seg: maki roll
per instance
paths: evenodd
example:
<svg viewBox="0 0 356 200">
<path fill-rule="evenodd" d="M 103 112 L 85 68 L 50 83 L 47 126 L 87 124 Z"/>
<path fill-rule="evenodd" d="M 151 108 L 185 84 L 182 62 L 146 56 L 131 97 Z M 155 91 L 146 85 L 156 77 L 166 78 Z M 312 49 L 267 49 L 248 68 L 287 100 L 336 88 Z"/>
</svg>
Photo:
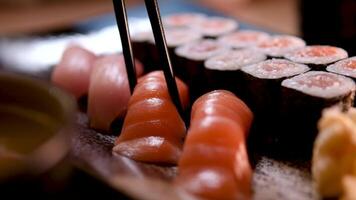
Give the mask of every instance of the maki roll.
<svg viewBox="0 0 356 200">
<path fill-rule="evenodd" d="M 266 60 L 266 55 L 249 49 L 245 49 L 243 50 L 231 50 L 216 56 L 209 58 L 205 63 L 205 73 L 211 89 L 223 89 L 231 91 L 244 100 L 244 96 L 243 85 L 241 67 L 248 65 L 254 64 Z"/>
<path fill-rule="evenodd" d="M 274 131 L 280 126 L 275 122 L 279 120 L 279 107 L 281 100 L 281 82 L 285 79 L 308 71 L 309 69 L 306 65 L 294 63 L 284 59 L 271 59 L 255 64 L 242 67 L 241 70 L 243 74 L 243 83 L 245 94 L 244 93 L 245 100 L 254 113 L 255 115 L 255 121 L 252 134 L 251 135 L 253 142 L 255 137 L 257 142 L 269 143 L 269 139 L 274 138 Z M 261 144 L 257 145 L 261 147 Z"/>
<path fill-rule="evenodd" d="M 258 31 L 248 30 L 241 30 L 239 31 L 235 31 L 235 32 L 224 35 L 218 38 L 218 41 L 233 48 L 239 49 L 242 48 L 248 48 L 257 46 L 257 44 L 266 40 L 270 37 L 268 33 Z"/>
<path fill-rule="evenodd" d="M 331 73 L 319 71 L 311 71 L 283 81 L 282 86 L 281 121 L 283 126 L 283 130 L 278 137 L 279 146 L 289 154 L 299 155 L 303 157 L 307 156 L 309 158 L 312 152 L 312 147 L 317 131 L 317 123 L 321 115 L 322 110 L 333 105 L 338 105 L 344 110 L 348 109 L 352 106 L 355 93 L 355 83 L 349 78 L 339 75 Z"/>
<path fill-rule="evenodd" d="M 176 61 L 177 57 L 175 54 L 174 50 L 179 46 L 196 41 L 202 39 L 203 35 L 198 32 L 194 31 L 190 28 L 184 27 L 186 28 L 166 28 L 165 31 L 166 42 L 170 56 L 173 67 L 177 65 Z M 152 36 L 149 41 L 149 45 L 151 50 L 152 48 L 151 54 L 151 58 L 155 64 L 155 66 L 159 66 L 160 64 L 159 59 L 160 61 L 159 55 L 157 51 L 155 51 L 156 48 L 154 39 Z"/>
<path fill-rule="evenodd" d="M 270 115 L 271 113 L 275 113 L 277 108 L 279 104 L 279 100 L 281 89 L 280 85 L 283 80 L 290 77 L 303 73 L 309 70 L 307 66 L 302 64 L 298 64 L 284 59 L 271 59 L 259 63 L 242 67 L 241 70 L 243 74 L 246 94 L 247 100 L 248 103 L 257 116 L 256 117 L 263 115 Z"/>
<path fill-rule="evenodd" d="M 170 28 L 175 28 L 188 27 L 193 25 L 199 22 L 204 20 L 206 17 L 206 15 L 199 13 L 195 13 L 191 12 L 193 13 L 179 13 L 163 17 L 163 23 L 165 27 Z"/>
<path fill-rule="evenodd" d="M 305 41 L 297 37 L 288 35 L 275 35 L 277 36 L 270 37 L 270 39 L 259 42 L 255 48 L 256 50 L 266 54 L 267 55 L 271 57 L 280 58 L 284 56 L 287 53 L 302 47 L 306 46 L 306 45 Z"/>
<path fill-rule="evenodd" d="M 157 55 L 158 55 L 158 51 L 154 43 L 154 39 L 153 34 L 151 31 L 145 31 L 143 32 L 139 32 L 131 36 L 132 45 L 133 51 L 135 58 L 139 60 L 140 62 L 144 64 L 145 71 L 146 73 L 152 71 L 156 70 L 157 68 L 155 61 L 153 58 Z"/>
<path fill-rule="evenodd" d="M 347 76 L 351 78 L 355 81 L 356 79 L 356 56 L 354 57 L 353 57 L 339 61 L 334 64 L 330 65 L 326 68 L 327 70 L 327 71 Z"/>
<path fill-rule="evenodd" d="M 194 42 L 188 43 L 175 49 L 175 53 L 177 57 L 177 65 L 176 70 L 178 78 L 179 77 L 188 84 L 191 89 L 191 94 L 192 100 L 206 92 L 206 79 L 204 76 L 204 62 L 209 58 L 220 54 L 225 52 L 229 50 L 229 48 L 215 40 L 209 39 L 204 39 Z"/>
<path fill-rule="evenodd" d="M 220 17 L 208 17 L 210 18 L 205 18 L 205 19 L 194 24 L 191 24 L 190 27 L 203 34 L 205 37 L 210 38 L 216 38 L 222 35 L 235 31 L 238 27 L 239 26 L 237 21 L 232 19 Z"/>
<path fill-rule="evenodd" d="M 326 66 L 339 60 L 344 59 L 348 57 L 348 53 L 344 50 L 340 48 L 331 46 L 321 45 L 315 45 L 311 46 L 307 46 L 303 48 L 293 51 L 285 55 L 285 59 L 286 58 L 295 62 L 306 64 L 316 70 L 325 70 Z"/>
</svg>

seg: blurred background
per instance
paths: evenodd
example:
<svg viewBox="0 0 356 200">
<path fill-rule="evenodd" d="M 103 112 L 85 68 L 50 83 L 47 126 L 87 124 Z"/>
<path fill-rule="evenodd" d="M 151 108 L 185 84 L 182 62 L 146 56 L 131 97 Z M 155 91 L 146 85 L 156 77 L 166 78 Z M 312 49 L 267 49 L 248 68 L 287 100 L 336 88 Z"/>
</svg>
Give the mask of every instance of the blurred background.
<svg viewBox="0 0 356 200">
<path fill-rule="evenodd" d="M 161 11 L 165 14 L 172 12 L 177 12 L 186 10 L 193 11 L 209 11 L 233 17 L 244 23 L 255 26 L 262 30 L 274 33 L 282 33 L 295 35 L 303 37 L 310 44 L 327 44 L 339 46 L 345 48 L 351 55 L 355 55 L 356 15 L 356 0 L 299 0 L 161 0 Z M 40 36 L 49 34 L 53 35 L 72 32 L 87 33 L 91 31 L 100 29 L 110 25 L 114 25 L 115 21 L 113 15 L 112 0 L 0 0 L 0 39 L 31 35 Z M 126 0 L 128 7 L 131 8 L 128 15 L 136 17 L 144 17 L 143 0 Z"/>
<path fill-rule="evenodd" d="M 172 3 L 185 1 L 198 4 L 215 9 L 249 23 L 255 24 L 273 31 L 306 36 L 306 37 L 315 39 L 313 35 L 319 34 L 320 40 L 322 41 L 333 36 L 348 38 L 354 38 L 355 34 L 355 25 L 356 1 L 352 0 L 330 0 L 326 1 L 320 0 L 190 0 L 166 0 Z M 58 30 L 69 27 L 74 23 L 99 15 L 112 12 L 112 4 L 111 0 L 87 0 L 83 1 L 77 0 L 0 0 L 0 33 L 3 35 L 18 33 L 25 33 L 44 32 Z M 141 4 L 143 0 L 127 0 L 127 4 L 130 6 Z"/>
</svg>

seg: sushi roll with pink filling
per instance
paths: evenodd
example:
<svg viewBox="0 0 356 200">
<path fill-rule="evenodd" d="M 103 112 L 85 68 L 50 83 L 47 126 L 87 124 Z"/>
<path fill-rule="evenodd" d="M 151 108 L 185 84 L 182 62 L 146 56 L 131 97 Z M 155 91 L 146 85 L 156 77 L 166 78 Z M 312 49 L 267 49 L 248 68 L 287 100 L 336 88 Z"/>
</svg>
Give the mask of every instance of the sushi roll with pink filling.
<svg viewBox="0 0 356 200">
<path fill-rule="evenodd" d="M 176 63 L 177 57 L 174 51 L 178 46 L 180 46 L 200 40 L 204 36 L 198 32 L 195 31 L 190 28 L 184 27 L 180 28 L 167 28 L 163 31 L 165 31 L 166 42 L 171 60 L 173 67 L 174 67 L 178 64 Z M 151 37 L 149 41 L 149 45 L 152 50 L 150 54 L 151 54 L 151 58 L 155 64 L 156 67 L 159 67 L 160 63 L 160 60 L 158 52 L 154 49 L 156 49 L 155 42 L 153 37 Z"/>
<path fill-rule="evenodd" d="M 311 71 L 283 81 L 282 83 L 281 122 L 283 129 L 278 138 L 279 146 L 286 151 L 285 152 L 294 155 L 306 156 L 309 158 L 312 154 L 312 147 L 317 131 L 317 123 L 320 117 L 323 109 L 335 105 L 339 106 L 344 110 L 349 109 L 353 103 L 355 92 L 355 83 L 349 78 L 337 74 L 319 71 Z"/>
<path fill-rule="evenodd" d="M 177 65 L 175 69 L 178 77 L 180 77 L 183 81 L 187 83 L 191 90 L 192 101 L 199 96 L 206 92 L 206 79 L 204 76 L 204 63 L 207 59 L 225 52 L 229 50 L 228 47 L 220 43 L 215 40 L 209 39 L 204 39 L 189 43 L 188 43 L 175 49 L 175 53 L 177 57 Z"/>
<path fill-rule="evenodd" d="M 206 77 L 209 83 L 209 87 L 212 89 L 224 89 L 233 92 L 238 96 L 244 100 L 244 93 L 243 80 L 242 73 L 240 69 L 245 66 L 257 63 L 266 60 L 266 55 L 249 49 L 245 49 L 243 50 L 230 50 L 216 56 L 212 57 L 205 61 L 205 71 Z"/>
<path fill-rule="evenodd" d="M 158 51 L 155 45 L 154 40 L 153 33 L 150 31 L 146 31 L 142 32 L 139 32 L 132 35 L 131 38 L 132 43 L 133 53 L 136 59 L 137 59 L 142 63 L 144 64 L 144 69 L 145 73 L 158 69 L 157 62 L 158 61 L 153 58 L 157 55 L 158 55 Z"/>
<path fill-rule="evenodd" d="M 350 77 L 354 80 L 356 79 L 356 56 L 349 58 L 337 62 L 327 67 L 327 71 Z"/>
<path fill-rule="evenodd" d="M 268 144 L 269 140 L 274 137 L 274 132 L 278 127 L 277 121 L 279 121 L 279 107 L 281 100 L 281 87 L 280 85 L 283 80 L 308 71 L 309 69 L 306 65 L 294 63 L 284 59 L 271 59 L 254 64 L 242 67 L 241 70 L 243 74 L 243 82 L 242 86 L 245 86 L 244 91 L 245 91 L 244 95 L 246 102 L 253 111 L 255 115 L 255 121 L 251 137 L 254 145 L 263 147 L 265 143 Z"/>
<path fill-rule="evenodd" d="M 130 97 L 130 93 L 125 64 L 124 59 L 122 55 L 110 55 L 99 58 L 94 64 L 94 69 L 91 75 L 90 80 L 88 100 L 88 115 L 90 122 L 90 127 L 101 131 L 108 132 L 113 131 L 112 129 L 120 128 L 122 119 L 126 113 L 127 105 Z M 136 62 L 136 72 L 139 77 L 143 72 L 143 68 L 140 63 Z"/>
<path fill-rule="evenodd" d="M 258 43 L 260 43 L 270 38 L 270 35 L 266 33 L 258 31 L 248 30 L 241 30 L 239 31 L 233 32 L 226 35 L 224 35 L 218 38 L 218 41 L 231 47 L 236 49 L 247 48 L 256 47 Z"/>
<path fill-rule="evenodd" d="M 286 58 L 295 62 L 300 63 L 306 64 L 316 70 L 325 70 L 325 69 L 327 65 L 348 57 L 348 53 L 344 50 L 340 48 L 331 46 L 323 45 L 315 45 L 311 46 L 307 46 L 303 48 L 293 51 L 285 55 L 285 59 Z"/>
<path fill-rule="evenodd" d="M 175 28 L 188 27 L 200 22 L 201 21 L 202 21 L 207 17 L 203 14 L 199 13 L 191 13 L 187 12 L 189 13 L 180 13 L 169 15 L 163 17 L 163 23 L 165 27 L 170 28 Z"/>
<path fill-rule="evenodd" d="M 238 23 L 236 20 L 227 18 L 219 17 L 208 17 L 203 20 L 198 22 L 198 23 L 191 24 L 191 28 L 203 34 L 205 37 L 210 38 L 216 38 L 222 35 L 230 33 L 238 29 Z"/>
<path fill-rule="evenodd" d="M 306 45 L 305 41 L 297 37 L 288 35 L 275 35 L 277 36 L 273 36 L 266 40 L 259 42 L 255 48 L 256 50 L 266 54 L 267 55 L 273 58 L 280 58 L 284 56 L 285 54 L 302 47 L 307 46 Z"/>
</svg>

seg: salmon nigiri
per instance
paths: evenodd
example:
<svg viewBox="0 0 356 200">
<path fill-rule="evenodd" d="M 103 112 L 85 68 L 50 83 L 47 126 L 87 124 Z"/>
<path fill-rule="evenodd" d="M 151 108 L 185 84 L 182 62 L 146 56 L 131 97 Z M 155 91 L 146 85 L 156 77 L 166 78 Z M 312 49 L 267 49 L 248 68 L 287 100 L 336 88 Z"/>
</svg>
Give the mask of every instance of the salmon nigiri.
<svg viewBox="0 0 356 200">
<path fill-rule="evenodd" d="M 175 180 L 175 184 L 183 189 L 204 199 L 219 199 L 230 200 L 250 199 L 251 195 L 251 184 L 252 172 L 248 158 L 245 141 L 247 133 L 252 121 L 252 113 L 244 103 L 231 93 L 227 91 L 219 90 L 208 93 L 197 99 L 193 106 L 192 111 L 191 125 L 188 131 L 183 151 L 178 164 L 179 173 Z"/>
<path fill-rule="evenodd" d="M 176 164 L 181 154 L 182 147 L 182 143 L 186 133 L 186 128 L 184 123 L 170 98 L 162 71 L 156 71 L 148 74 L 140 79 L 130 99 L 128 109 L 120 135 L 117 139 L 113 151 L 117 153 L 137 161 L 166 164 Z M 181 80 L 176 79 L 180 96 L 184 108 L 188 103 L 188 88 Z"/>
<path fill-rule="evenodd" d="M 123 118 L 126 112 L 128 103 L 130 96 L 129 85 L 126 70 L 124 59 L 122 54 L 118 55 L 107 55 L 100 58 L 93 64 L 94 68 L 90 78 L 88 101 L 88 114 L 90 121 L 90 127 L 98 130 L 109 131 L 114 120 L 118 118 Z M 138 76 L 143 73 L 143 66 L 138 62 L 136 62 L 136 71 Z"/>
<path fill-rule="evenodd" d="M 90 76 L 93 66 L 93 64 L 97 58 L 95 54 L 83 48 L 78 46 L 73 45 L 66 48 L 58 65 L 54 69 L 51 79 L 54 84 L 58 86 L 67 91 L 73 95 L 78 99 L 82 97 L 88 93 L 89 84 Z"/>
</svg>

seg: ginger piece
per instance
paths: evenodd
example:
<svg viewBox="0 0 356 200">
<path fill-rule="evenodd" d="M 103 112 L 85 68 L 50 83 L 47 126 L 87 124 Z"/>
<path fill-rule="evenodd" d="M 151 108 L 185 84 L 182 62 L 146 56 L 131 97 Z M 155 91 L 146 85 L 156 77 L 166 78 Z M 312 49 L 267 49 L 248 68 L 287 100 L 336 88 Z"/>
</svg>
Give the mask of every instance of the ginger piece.
<svg viewBox="0 0 356 200">
<path fill-rule="evenodd" d="M 356 160 L 356 109 L 351 109 L 348 113 L 343 113 L 336 107 L 324 111 L 321 119 L 319 122 L 319 134 L 314 144 L 312 164 L 312 173 L 316 188 L 322 197 L 338 197 L 342 192 L 344 175 L 352 174 L 353 168 L 353 164 Z"/>
</svg>

